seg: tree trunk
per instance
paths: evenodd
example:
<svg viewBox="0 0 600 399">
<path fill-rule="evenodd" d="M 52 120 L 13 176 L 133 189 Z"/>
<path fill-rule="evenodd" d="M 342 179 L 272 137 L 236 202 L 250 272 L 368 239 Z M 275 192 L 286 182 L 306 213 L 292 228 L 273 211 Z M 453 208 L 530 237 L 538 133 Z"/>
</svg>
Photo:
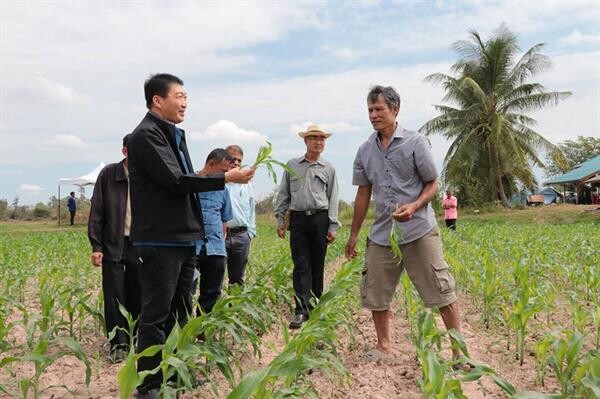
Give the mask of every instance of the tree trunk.
<svg viewBox="0 0 600 399">
<path fill-rule="evenodd" d="M 510 203 L 507 198 L 505 193 L 504 190 L 502 182 L 502 176 L 498 174 L 496 182 L 496 186 L 497 192 L 503 206 L 506 208 L 510 207 Z"/>
</svg>

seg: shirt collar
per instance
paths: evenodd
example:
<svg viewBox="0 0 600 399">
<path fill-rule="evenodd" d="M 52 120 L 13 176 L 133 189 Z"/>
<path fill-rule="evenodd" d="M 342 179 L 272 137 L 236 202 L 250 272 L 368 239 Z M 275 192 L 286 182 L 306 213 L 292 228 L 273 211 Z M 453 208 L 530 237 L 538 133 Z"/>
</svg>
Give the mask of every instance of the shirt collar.
<svg viewBox="0 0 600 399">
<path fill-rule="evenodd" d="M 176 124 L 170 121 L 163 118 L 154 112 L 150 111 L 148 111 L 148 113 L 160 120 L 170 125 L 175 126 L 176 126 Z"/>
<path fill-rule="evenodd" d="M 398 139 L 403 139 L 404 135 L 405 129 L 403 128 L 396 122 L 396 127 L 393 135 L 393 139 L 400 138 Z M 371 143 L 375 142 L 379 139 L 378 132 L 379 131 L 373 131 L 373 132 L 367 141 Z"/>
<path fill-rule="evenodd" d="M 302 158 L 301 156 L 300 163 L 306 162 L 309 163 L 311 162 L 306 159 L 306 155 L 305 154 Z M 324 166 L 323 162 L 321 161 L 321 157 L 314 162 L 314 163 L 319 165 Z"/>
</svg>

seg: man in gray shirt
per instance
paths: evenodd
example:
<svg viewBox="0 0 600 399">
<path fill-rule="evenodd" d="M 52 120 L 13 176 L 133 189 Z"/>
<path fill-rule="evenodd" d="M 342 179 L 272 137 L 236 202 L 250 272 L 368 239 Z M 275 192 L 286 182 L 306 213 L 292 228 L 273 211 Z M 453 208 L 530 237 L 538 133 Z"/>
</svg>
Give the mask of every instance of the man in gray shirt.
<svg viewBox="0 0 600 399">
<path fill-rule="evenodd" d="M 395 122 L 400 108 L 400 97 L 392 87 L 374 86 L 368 95 L 367 100 L 370 121 L 375 131 L 359 148 L 353 166 L 353 184 L 358 186 L 351 231 L 346 247 L 346 257 L 351 258 L 356 256 L 357 237 L 367 212 L 372 194 L 376 208 L 376 218 L 368 237 L 361 288 L 362 305 L 371 311 L 377 335 L 377 346 L 365 354 L 366 360 L 378 360 L 391 352 L 390 331 L 390 305 L 401 274 L 405 268 L 420 295 L 426 307 L 438 307 L 446 328 L 460 331 L 459 312 L 454 287 L 454 280 L 443 257 L 440 235 L 430 202 L 437 191 L 437 174 L 428 139 L 417 133 L 403 129 Z M 393 224 L 392 217 L 397 221 L 399 241 L 402 256 L 402 260 L 394 258 L 388 237 Z"/>
<path fill-rule="evenodd" d="M 311 308 L 310 297 L 320 298 L 323 288 L 324 261 L 328 244 L 334 241 L 338 224 L 338 184 L 335 170 L 332 165 L 320 157 L 325 147 L 325 139 L 332 136 L 316 125 L 310 125 L 305 132 L 300 132 L 299 136 L 304 139 L 307 148 L 305 156 L 288 161 L 287 166 L 296 173 L 292 174 L 285 171 L 279 188 L 276 203 L 277 235 L 284 240 L 286 233 L 285 213 L 289 210 L 290 246 L 294 265 L 293 282 L 295 293 L 295 316 L 288 327 L 296 330 L 307 320 Z"/>
</svg>

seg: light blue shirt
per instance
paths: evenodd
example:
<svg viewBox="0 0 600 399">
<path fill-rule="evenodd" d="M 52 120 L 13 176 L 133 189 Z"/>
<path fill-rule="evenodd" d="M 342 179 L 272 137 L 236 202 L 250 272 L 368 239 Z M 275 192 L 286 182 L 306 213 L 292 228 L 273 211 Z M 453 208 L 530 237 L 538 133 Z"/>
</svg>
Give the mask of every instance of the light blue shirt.
<svg viewBox="0 0 600 399">
<path fill-rule="evenodd" d="M 198 195 L 200 200 L 206 238 L 204 243 L 207 255 L 213 255 L 226 256 L 226 253 L 223 228 L 223 223 L 230 221 L 233 217 L 230 197 L 227 186 L 222 190 L 200 192 Z"/>
<path fill-rule="evenodd" d="M 247 227 L 251 239 L 256 236 L 255 208 L 253 187 L 250 183 L 246 184 L 229 183 L 225 186 L 228 188 L 233 212 L 233 219 L 228 223 L 228 227 Z"/>
</svg>

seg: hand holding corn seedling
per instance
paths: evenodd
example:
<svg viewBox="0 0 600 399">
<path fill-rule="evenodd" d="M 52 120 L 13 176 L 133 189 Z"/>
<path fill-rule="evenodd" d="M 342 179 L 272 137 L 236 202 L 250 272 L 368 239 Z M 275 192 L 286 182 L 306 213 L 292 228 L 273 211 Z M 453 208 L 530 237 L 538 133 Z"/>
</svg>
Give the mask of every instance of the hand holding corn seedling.
<svg viewBox="0 0 600 399">
<path fill-rule="evenodd" d="M 393 254 L 396 259 L 401 260 L 402 258 L 402 253 L 399 245 L 403 240 L 403 231 L 399 224 L 396 220 L 406 221 L 399 219 L 399 215 L 403 215 L 400 210 L 406 206 L 404 205 L 402 206 L 398 205 L 395 211 L 391 214 L 392 220 L 392 226 L 388 238 L 391 248 Z"/>
<path fill-rule="evenodd" d="M 401 222 L 405 222 L 411 220 L 417 210 L 417 206 L 414 202 L 402 205 L 398 204 L 395 211 L 392 214 L 392 218 L 397 221 Z"/>
<path fill-rule="evenodd" d="M 268 141 L 266 141 L 266 145 L 261 146 L 258 151 L 256 159 L 251 168 L 256 169 L 262 167 L 268 170 L 267 171 L 269 175 L 273 180 L 276 185 L 277 183 L 277 174 L 276 174 L 273 166 L 276 165 L 281 167 L 291 175 L 297 178 L 299 178 L 296 172 L 285 164 L 271 157 L 272 148 L 272 144 Z"/>
</svg>

